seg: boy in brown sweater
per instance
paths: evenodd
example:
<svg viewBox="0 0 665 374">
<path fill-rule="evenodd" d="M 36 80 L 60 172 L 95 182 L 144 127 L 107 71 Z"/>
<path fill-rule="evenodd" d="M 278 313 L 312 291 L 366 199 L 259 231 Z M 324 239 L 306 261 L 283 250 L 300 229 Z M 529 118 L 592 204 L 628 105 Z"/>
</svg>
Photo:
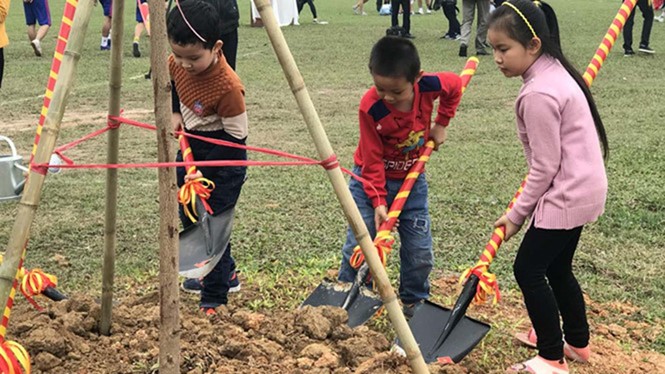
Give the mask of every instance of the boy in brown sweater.
<svg viewBox="0 0 665 374">
<path fill-rule="evenodd" d="M 171 11 L 167 20 L 168 37 L 173 53 L 169 58 L 169 68 L 172 80 L 172 102 L 173 106 L 172 123 L 174 131 L 182 131 L 201 136 L 228 141 L 244 145 L 248 134 L 248 124 L 244 98 L 244 88 L 239 78 L 226 61 L 222 53 L 223 42 L 219 39 L 221 25 L 218 14 L 211 5 L 200 0 L 188 0 Z M 240 286 L 237 277 L 229 243 L 222 258 L 211 272 L 202 279 L 186 279 L 182 288 L 189 292 L 201 292 L 200 308 L 207 315 L 214 315 L 218 306 L 226 304 L 228 293 L 239 290 Z M 216 187 L 212 192 L 208 202 L 214 213 L 218 214 L 234 207 L 238 199 L 246 174 L 246 166 L 236 167 L 200 167 L 195 175 L 186 175 L 185 168 L 177 168 L 178 186 L 182 185 L 188 180 L 204 177 L 214 182 Z M 218 160 L 247 160 L 246 150 L 217 145 L 191 138 L 189 140 L 195 161 Z M 192 222 L 181 210 L 180 217 L 184 227 L 188 227 Z M 182 161 L 182 155 L 179 151 L 176 161 Z"/>
</svg>

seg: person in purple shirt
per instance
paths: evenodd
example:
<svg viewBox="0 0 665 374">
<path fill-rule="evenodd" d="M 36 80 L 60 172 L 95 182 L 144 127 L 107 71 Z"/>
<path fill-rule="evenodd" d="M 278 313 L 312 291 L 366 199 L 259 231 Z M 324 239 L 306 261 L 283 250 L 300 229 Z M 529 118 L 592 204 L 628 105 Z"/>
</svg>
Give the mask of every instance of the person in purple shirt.
<svg viewBox="0 0 665 374">
<path fill-rule="evenodd" d="M 522 77 L 523 83 L 515 105 L 519 141 L 522 142 L 529 170 L 526 186 L 510 211 L 495 222 L 496 227 L 505 226 L 505 241 L 515 235 L 529 216 L 528 227 L 518 251 L 513 267 L 516 280 L 522 292 L 534 331 L 515 335 L 522 342 L 539 350 L 536 357 L 508 368 L 508 373 L 532 373 L 563 374 L 569 372 L 565 357 L 586 363 L 590 355 L 589 330 L 582 291 L 572 271 L 572 262 L 584 225 L 596 220 L 604 211 L 607 191 L 607 181 L 604 163 L 608 147 L 606 133 L 592 96 L 582 77 L 563 55 L 560 44 L 558 24 L 553 8 L 541 1 L 511 0 L 503 3 L 490 15 L 488 39 L 492 47 L 495 62 L 506 77 Z M 564 320 L 562 333 L 559 316 Z"/>
</svg>

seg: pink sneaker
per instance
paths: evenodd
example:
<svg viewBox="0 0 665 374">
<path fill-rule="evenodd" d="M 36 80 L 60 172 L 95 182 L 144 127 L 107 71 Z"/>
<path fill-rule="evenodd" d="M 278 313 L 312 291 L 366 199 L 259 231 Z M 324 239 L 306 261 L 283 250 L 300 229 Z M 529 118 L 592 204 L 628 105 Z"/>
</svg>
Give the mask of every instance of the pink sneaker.
<svg viewBox="0 0 665 374">
<path fill-rule="evenodd" d="M 536 357 L 521 363 L 513 365 L 505 371 L 509 374 L 569 374 L 569 370 L 565 360 L 555 361 L 547 360 L 537 355 Z"/>
<path fill-rule="evenodd" d="M 564 353 L 565 357 L 573 361 L 581 363 L 588 363 L 591 352 L 590 347 L 588 346 L 581 348 L 574 347 L 570 345 L 564 341 Z M 515 338 L 523 344 L 529 347 L 533 348 L 537 348 L 537 336 L 534 329 L 532 328 L 526 333 L 516 333 Z"/>
</svg>

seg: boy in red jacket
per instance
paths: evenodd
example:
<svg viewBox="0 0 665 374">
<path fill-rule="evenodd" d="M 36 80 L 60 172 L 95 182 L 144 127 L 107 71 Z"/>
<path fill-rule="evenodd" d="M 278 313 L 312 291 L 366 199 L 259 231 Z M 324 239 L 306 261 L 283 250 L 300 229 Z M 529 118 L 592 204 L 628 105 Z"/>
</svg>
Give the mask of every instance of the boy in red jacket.
<svg viewBox="0 0 665 374">
<path fill-rule="evenodd" d="M 372 186 L 365 186 L 352 178 L 349 187 L 371 235 L 375 237 L 377 228 L 387 219 L 387 211 L 409 170 L 423 152 L 424 145 L 429 138 L 434 140 L 437 147 L 445 141 L 446 129 L 458 106 L 461 96 L 461 81 L 458 75 L 448 72 L 425 74 L 420 68 L 419 55 L 414 45 L 407 39 L 389 36 L 379 40 L 374 46 L 370 55 L 369 68 L 374 84 L 361 99 L 359 110 L 360 137 L 358 146 L 354 154 L 354 173 L 369 181 Z M 400 254 L 401 265 L 399 294 L 404 307 L 405 316 L 410 317 L 419 303 L 429 297 L 429 277 L 433 264 L 432 242 L 427 194 L 428 186 L 424 173 L 419 176 L 399 217 L 400 223 L 398 229 L 401 243 Z M 356 272 L 349 264 L 349 259 L 357 242 L 350 227 L 342 250 L 343 258 L 338 277 L 339 281 L 350 282 L 354 280 Z M 432 125 L 433 103 L 438 97 L 439 101 L 436 117 Z"/>
</svg>

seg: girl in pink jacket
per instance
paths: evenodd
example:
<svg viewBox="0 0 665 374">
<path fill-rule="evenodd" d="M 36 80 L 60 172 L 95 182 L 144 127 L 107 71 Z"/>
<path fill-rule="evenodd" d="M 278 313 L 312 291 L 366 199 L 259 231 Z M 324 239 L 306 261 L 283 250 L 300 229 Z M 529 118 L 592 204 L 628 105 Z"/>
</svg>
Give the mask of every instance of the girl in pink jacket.
<svg viewBox="0 0 665 374">
<path fill-rule="evenodd" d="M 589 330 L 582 291 L 572 271 L 572 261 L 584 225 L 595 220 L 603 213 L 607 190 L 604 162 L 608 147 L 604 128 L 591 94 L 582 77 L 562 54 L 556 15 L 549 5 L 541 1 L 511 0 L 505 2 L 490 16 L 488 39 L 492 47 L 495 62 L 506 77 L 522 76 L 523 84 L 515 105 L 519 140 L 522 142 L 529 170 L 526 186 L 511 211 L 497 220 L 495 226 L 506 226 L 506 240 L 519 231 L 526 220 L 528 226 L 514 263 L 514 273 L 522 293 L 533 328 L 529 333 L 517 335 L 518 339 L 538 349 L 538 356 L 508 369 L 508 373 L 534 373 L 561 374 L 569 372 L 564 356 L 584 363 L 589 357 Z M 564 322 L 562 333 L 559 314 Z"/>
</svg>

